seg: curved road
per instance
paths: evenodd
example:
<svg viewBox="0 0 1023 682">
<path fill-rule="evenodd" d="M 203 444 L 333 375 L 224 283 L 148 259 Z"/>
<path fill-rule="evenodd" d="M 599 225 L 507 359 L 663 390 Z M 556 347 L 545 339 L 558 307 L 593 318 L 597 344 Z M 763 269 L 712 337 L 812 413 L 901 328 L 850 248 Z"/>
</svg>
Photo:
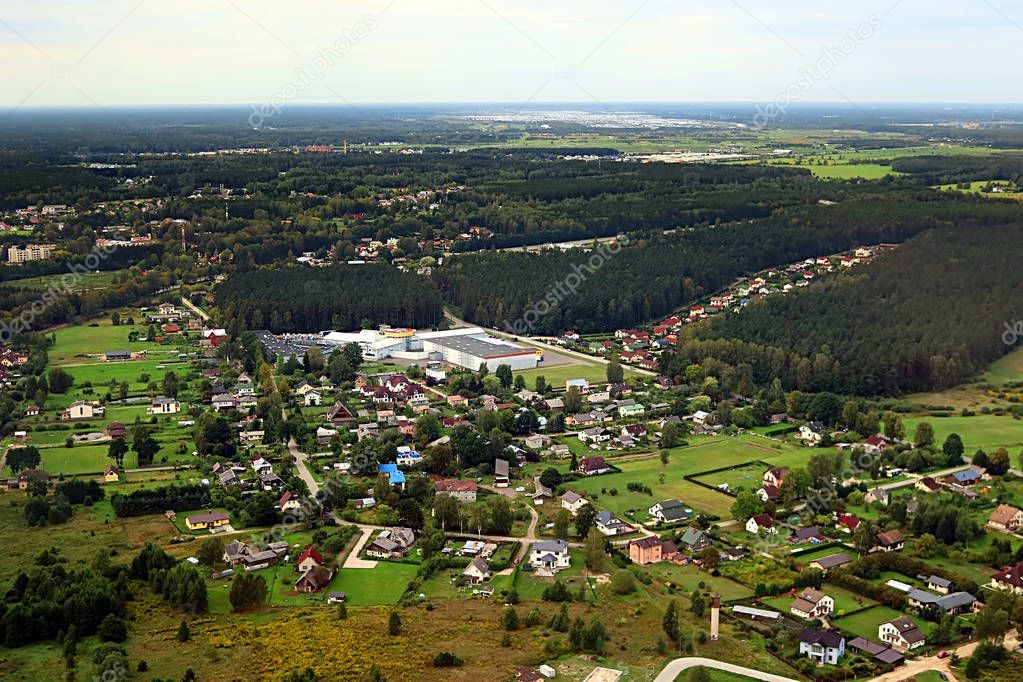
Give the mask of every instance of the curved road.
<svg viewBox="0 0 1023 682">
<path fill-rule="evenodd" d="M 682 673 L 691 668 L 698 667 L 705 667 L 745 676 L 765 682 L 798 682 L 794 679 L 772 674 L 720 661 L 699 657 L 677 658 L 669 662 L 653 681 L 656 682 L 673 682 Z"/>
</svg>

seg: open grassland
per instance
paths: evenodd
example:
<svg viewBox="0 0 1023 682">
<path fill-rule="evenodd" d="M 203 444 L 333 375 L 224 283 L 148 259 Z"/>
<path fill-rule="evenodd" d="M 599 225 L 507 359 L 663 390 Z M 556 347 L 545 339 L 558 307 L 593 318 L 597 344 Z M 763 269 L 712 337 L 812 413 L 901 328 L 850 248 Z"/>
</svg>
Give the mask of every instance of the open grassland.
<svg viewBox="0 0 1023 682">
<path fill-rule="evenodd" d="M 1023 420 L 1016 419 L 1009 415 L 998 416 L 978 414 L 970 417 L 953 416 L 949 417 L 912 417 L 904 419 L 908 438 L 912 438 L 917 424 L 925 421 L 934 427 L 936 443 L 940 446 L 949 434 L 956 433 L 962 438 L 968 455 L 979 449 L 989 452 L 1005 446 L 1013 457 L 1012 464 L 1017 464 L 1015 456 L 1023 446 Z"/>
<path fill-rule="evenodd" d="M 112 326 L 108 317 L 85 324 L 60 328 L 54 332 L 56 342 L 48 351 L 50 366 L 62 365 L 76 361 L 89 362 L 88 355 L 103 353 L 110 350 L 149 351 L 167 350 L 166 346 L 151 342 L 137 342 L 129 343 L 128 336 L 130 332 L 134 331 L 145 337 L 148 327 L 144 325 L 126 325 Z M 136 319 L 141 319 L 142 315 L 136 315 Z"/>
<path fill-rule="evenodd" d="M 984 379 L 989 382 L 998 385 L 1002 385 L 1009 382 L 1019 381 L 1023 381 L 1023 347 L 1016 349 L 993 363 L 984 374 Z"/>
<path fill-rule="evenodd" d="M 593 364 L 580 361 L 576 364 L 559 365 L 546 367 L 542 366 L 534 369 L 520 371 L 515 373 L 524 377 L 527 388 L 532 389 L 537 376 L 543 376 L 548 384 L 557 389 L 564 389 L 566 381 L 570 379 L 585 379 L 591 383 L 607 383 L 606 366 L 602 364 Z M 625 377 L 639 376 L 633 371 L 625 367 Z"/>
<path fill-rule="evenodd" d="M 662 499 L 677 498 L 694 509 L 719 516 L 727 516 L 734 499 L 723 493 L 708 489 L 686 480 L 684 476 L 726 466 L 757 460 L 762 460 L 774 466 L 798 466 L 809 458 L 811 450 L 751 436 L 733 437 L 695 437 L 690 446 L 670 450 L 668 465 L 664 466 L 657 455 L 617 462 L 610 460 L 621 472 L 571 481 L 567 487 L 585 494 L 591 500 L 599 498 L 598 506 L 622 515 L 631 510 L 638 510 L 641 518 L 646 516 L 646 509 Z M 628 483 L 641 483 L 651 488 L 653 495 L 629 491 L 627 487 Z M 618 490 L 616 495 L 609 494 L 612 488 Z M 564 463 L 559 469 L 568 469 Z"/>
</svg>

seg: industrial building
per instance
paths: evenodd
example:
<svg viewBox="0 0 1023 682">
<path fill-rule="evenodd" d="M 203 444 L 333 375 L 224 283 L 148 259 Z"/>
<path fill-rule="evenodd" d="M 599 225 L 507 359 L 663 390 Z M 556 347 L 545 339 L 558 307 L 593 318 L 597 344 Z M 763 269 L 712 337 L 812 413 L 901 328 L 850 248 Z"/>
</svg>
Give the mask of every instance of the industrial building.
<svg viewBox="0 0 1023 682">
<path fill-rule="evenodd" d="M 354 342 L 360 346 L 364 359 L 376 361 L 391 358 L 398 358 L 424 363 L 439 362 L 474 370 L 485 364 L 491 372 L 504 363 L 516 370 L 536 368 L 542 357 L 542 351 L 524 347 L 490 336 L 482 328 L 472 327 L 430 332 L 418 332 L 414 329 L 383 327 L 378 330 L 363 330 L 356 332 L 325 332 L 319 335 L 285 335 L 282 340 L 266 339 L 279 351 L 300 353 L 310 346 L 318 346 L 327 354 L 334 349 Z"/>
</svg>

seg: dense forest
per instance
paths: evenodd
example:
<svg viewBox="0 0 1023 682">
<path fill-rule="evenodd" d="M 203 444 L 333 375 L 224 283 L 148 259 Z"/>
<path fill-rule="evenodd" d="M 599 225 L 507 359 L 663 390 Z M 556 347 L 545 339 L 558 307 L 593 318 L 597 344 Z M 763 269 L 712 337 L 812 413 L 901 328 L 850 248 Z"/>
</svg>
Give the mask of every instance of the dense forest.
<svg viewBox="0 0 1023 682">
<path fill-rule="evenodd" d="M 1019 267 L 1019 246 L 1023 241 L 1023 226 L 943 228 L 926 232 L 862 268 L 816 284 L 806 290 L 753 303 L 739 314 L 716 318 L 694 328 L 675 356 L 665 359 L 664 370 L 677 375 L 690 363 L 720 362 L 734 367 L 745 366 L 756 384 L 766 384 L 776 377 L 789 389 L 868 395 L 889 395 L 950 387 L 970 378 L 1013 347 L 1003 340 L 1007 325 L 1023 318 L 1023 303 L 1018 296 L 1023 287 L 1023 271 Z"/>
<path fill-rule="evenodd" d="M 892 160 L 892 171 L 909 174 L 929 185 L 944 185 L 964 182 L 997 180 L 1023 182 L 1023 154 L 1017 153 L 1003 153 L 1005 154 L 944 156 L 932 155 L 900 158 Z"/>
<path fill-rule="evenodd" d="M 240 272 L 217 288 L 217 299 L 225 318 L 248 329 L 268 329 L 275 332 L 315 332 L 328 329 L 349 330 L 374 327 L 381 324 L 421 328 L 436 326 L 442 319 L 441 297 L 436 287 L 429 280 L 382 265 L 364 265 L 315 268 L 302 266 L 279 269 L 264 269 Z"/>
<path fill-rule="evenodd" d="M 1004 224 L 1018 218 L 1018 208 L 963 196 L 944 195 L 931 191 L 896 191 L 880 194 L 859 194 L 837 205 L 812 204 L 778 212 L 770 218 L 630 241 L 630 245 L 611 257 L 571 294 L 561 297 L 529 330 L 536 334 L 556 334 L 570 328 L 583 333 L 607 331 L 654 320 L 748 273 L 818 255 L 835 253 L 858 245 L 903 241 L 924 230 L 974 219 L 982 224 Z M 447 300 L 460 307 L 466 319 L 485 326 L 515 329 L 514 323 L 594 254 L 554 251 L 535 254 L 506 252 L 467 255 L 453 258 L 434 274 Z"/>
</svg>

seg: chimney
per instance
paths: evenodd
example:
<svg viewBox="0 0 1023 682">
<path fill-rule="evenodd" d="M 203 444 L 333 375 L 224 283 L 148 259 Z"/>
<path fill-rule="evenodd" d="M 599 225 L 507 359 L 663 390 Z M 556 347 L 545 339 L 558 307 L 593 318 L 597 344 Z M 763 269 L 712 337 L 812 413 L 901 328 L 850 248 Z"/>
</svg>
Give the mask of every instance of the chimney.
<svg viewBox="0 0 1023 682">
<path fill-rule="evenodd" d="M 711 596 L 710 604 L 711 614 L 711 628 L 710 639 L 716 642 L 719 638 L 720 603 L 720 595 L 715 594 Z"/>
</svg>

